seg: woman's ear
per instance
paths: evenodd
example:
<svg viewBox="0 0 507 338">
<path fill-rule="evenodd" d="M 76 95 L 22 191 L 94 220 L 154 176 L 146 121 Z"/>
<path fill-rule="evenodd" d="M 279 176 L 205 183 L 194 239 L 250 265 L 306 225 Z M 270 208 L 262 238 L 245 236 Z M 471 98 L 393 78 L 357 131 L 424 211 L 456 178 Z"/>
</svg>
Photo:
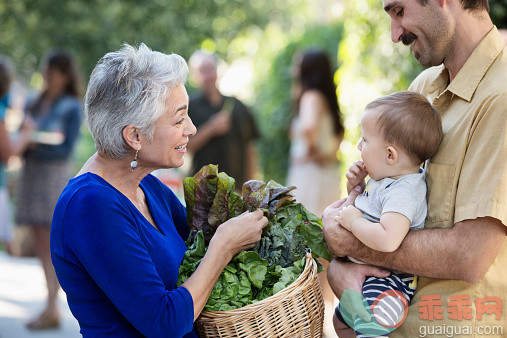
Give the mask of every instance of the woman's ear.
<svg viewBox="0 0 507 338">
<path fill-rule="evenodd" d="M 387 160 L 386 160 L 388 164 L 394 164 L 398 161 L 399 157 L 398 151 L 392 146 L 388 146 L 386 150 L 387 150 Z"/>
<path fill-rule="evenodd" d="M 137 127 L 133 125 L 129 125 L 125 127 L 124 126 L 122 133 L 123 137 L 125 141 L 129 146 L 135 150 L 140 150 L 141 148 L 141 136 Z"/>
</svg>

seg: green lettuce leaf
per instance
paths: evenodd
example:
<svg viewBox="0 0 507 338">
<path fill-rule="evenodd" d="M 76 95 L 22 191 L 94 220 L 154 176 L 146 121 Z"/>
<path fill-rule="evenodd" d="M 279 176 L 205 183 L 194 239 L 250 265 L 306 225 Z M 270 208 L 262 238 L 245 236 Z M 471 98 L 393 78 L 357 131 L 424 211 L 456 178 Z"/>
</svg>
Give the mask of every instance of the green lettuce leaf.
<svg viewBox="0 0 507 338">
<path fill-rule="evenodd" d="M 196 235 L 194 241 L 190 245 L 190 238 L 186 243 L 188 248 L 184 255 L 184 257 L 179 267 L 179 274 L 177 284 L 178 286 L 184 283 L 197 268 L 200 263 L 206 252 L 204 237 L 202 231 L 198 231 Z"/>
<path fill-rule="evenodd" d="M 249 280 L 256 288 L 261 289 L 264 280 L 267 272 L 268 261 L 261 258 L 257 252 L 251 251 L 243 251 L 234 257 L 234 261 L 238 262 L 239 268 L 246 272 Z"/>
<path fill-rule="evenodd" d="M 300 276 L 304 269 L 306 260 L 304 257 L 299 260 L 294 262 L 294 265 L 284 268 L 279 268 L 281 276 L 278 282 L 274 284 L 273 289 L 273 294 L 275 294 L 287 287 L 292 283 Z"/>
</svg>

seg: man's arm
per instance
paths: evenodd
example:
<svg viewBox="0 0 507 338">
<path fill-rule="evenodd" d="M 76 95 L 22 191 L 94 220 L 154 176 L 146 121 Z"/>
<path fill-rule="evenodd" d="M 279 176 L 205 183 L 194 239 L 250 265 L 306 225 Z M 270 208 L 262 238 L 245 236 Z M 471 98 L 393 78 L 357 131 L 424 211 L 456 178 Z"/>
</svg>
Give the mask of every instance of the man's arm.
<svg viewBox="0 0 507 338">
<path fill-rule="evenodd" d="M 499 220 L 489 217 L 484 217 L 473 220 L 467 220 L 457 223 L 450 229 L 426 229 L 409 232 L 398 249 L 391 253 L 385 253 L 373 250 L 365 246 L 343 227 L 337 225 L 328 218 L 332 211 L 328 211 L 323 220 L 325 237 L 331 251 L 338 256 L 349 255 L 371 264 L 433 278 L 462 280 L 471 283 L 476 283 L 485 274 L 496 257 L 506 236 L 506 228 Z"/>
</svg>

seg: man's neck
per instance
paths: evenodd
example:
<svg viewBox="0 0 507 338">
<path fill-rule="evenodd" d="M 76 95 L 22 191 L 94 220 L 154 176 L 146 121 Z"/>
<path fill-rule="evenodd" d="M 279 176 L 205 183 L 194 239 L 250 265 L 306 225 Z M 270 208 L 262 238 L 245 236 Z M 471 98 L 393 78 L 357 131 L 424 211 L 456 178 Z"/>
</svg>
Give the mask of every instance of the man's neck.
<svg viewBox="0 0 507 338">
<path fill-rule="evenodd" d="M 452 52 L 448 55 L 444 61 L 444 65 L 449 73 L 450 82 L 454 79 L 467 60 L 478 45 L 489 32 L 493 28 L 493 24 L 487 12 L 483 11 L 479 12 L 478 11 L 474 12 L 463 11 L 461 16 L 456 21 L 456 34 L 454 39 Z"/>
</svg>

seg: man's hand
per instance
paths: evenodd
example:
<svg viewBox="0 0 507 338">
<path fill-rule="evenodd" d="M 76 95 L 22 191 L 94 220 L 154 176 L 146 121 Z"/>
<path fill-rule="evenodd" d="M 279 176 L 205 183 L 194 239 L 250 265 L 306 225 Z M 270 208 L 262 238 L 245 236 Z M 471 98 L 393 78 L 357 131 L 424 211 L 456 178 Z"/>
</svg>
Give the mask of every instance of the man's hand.
<svg viewBox="0 0 507 338">
<path fill-rule="evenodd" d="M 231 130 L 232 120 L 231 113 L 223 110 L 214 115 L 204 123 L 199 126 L 199 131 L 193 136 L 189 140 L 187 147 L 188 151 L 194 154 L 203 148 L 209 141 L 215 137 L 221 136 L 229 132 L 230 128 Z"/>
<path fill-rule="evenodd" d="M 208 122 L 210 129 L 214 131 L 214 135 L 216 136 L 220 136 L 225 134 L 230 130 L 231 126 L 231 120 L 232 122 L 231 114 L 230 112 L 222 111 L 220 111 L 220 112 L 211 117 Z"/>
<path fill-rule="evenodd" d="M 322 216 L 323 228 L 323 234 L 329 248 L 332 253 L 338 256 L 343 256 L 347 255 L 347 244 L 357 241 L 353 234 L 338 224 L 336 222 L 335 218 L 343 207 L 350 205 L 354 205 L 355 198 L 361 193 L 361 187 L 358 186 L 352 190 L 348 197 L 338 201 L 332 204 L 325 209 Z"/>
<path fill-rule="evenodd" d="M 327 270 L 327 277 L 333 291 L 338 298 L 341 298 L 343 293 L 347 289 L 351 289 L 360 292 L 362 295 L 362 286 L 367 276 L 374 276 L 380 278 L 384 278 L 390 275 L 390 272 L 374 266 L 365 264 L 358 264 L 350 262 L 343 262 L 336 259 L 332 259 Z"/>
<path fill-rule="evenodd" d="M 337 215 L 335 219 L 339 224 L 349 231 L 352 231 L 352 226 L 355 220 L 358 219 L 362 219 L 362 216 L 361 211 L 352 205 L 347 205 L 342 208 L 342 210 L 338 211 Z"/>
<path fill-rule="evenodd" d="M 355 187 L 359 185 L 364 191 L 365 185 L 365 179 L 368 174 L 365 166 L 363 161 L 355 161 L 349 168 L 345 175 L 347 179 L 347 192 L 350 193 Z"/>
</svg>

